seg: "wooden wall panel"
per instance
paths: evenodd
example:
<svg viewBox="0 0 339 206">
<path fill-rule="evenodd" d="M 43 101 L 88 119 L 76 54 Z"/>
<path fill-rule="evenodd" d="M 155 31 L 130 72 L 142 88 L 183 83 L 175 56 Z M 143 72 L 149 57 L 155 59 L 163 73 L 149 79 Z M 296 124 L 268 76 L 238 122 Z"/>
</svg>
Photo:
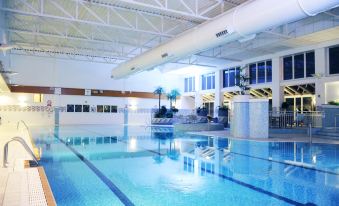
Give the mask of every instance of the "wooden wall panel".
<svg viewBox="0 0 339 206">
<path fill-rule="evenodd" d="M 159 97 L 150 92 L 130 92 L 128 91 L 124 92 L 113 90 L 94 90 L 96 89 L 92 90 L 91 96 L 113 97 L 125 97 L 146 98 L 152 98 L 156 99 Z M 49 87 L 27 86 L 11 86 L 10 88 L 11 92 L 16 93 L 33 93 L 50 94 L 54 94 L 54 87 Z M 71 88 L 61 88 L 61 94 L 64 95 L 85 95 L 85 89 Z M 166 96 L 162 94 L 162 98 L 166 98 Z"/>
</svg>

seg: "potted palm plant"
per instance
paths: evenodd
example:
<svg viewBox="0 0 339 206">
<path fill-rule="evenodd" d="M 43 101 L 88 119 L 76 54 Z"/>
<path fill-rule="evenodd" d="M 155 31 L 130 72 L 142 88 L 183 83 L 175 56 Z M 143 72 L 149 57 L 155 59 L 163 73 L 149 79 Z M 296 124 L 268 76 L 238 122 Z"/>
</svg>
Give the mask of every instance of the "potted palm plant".
<svg viewBox="0 0 339 206">
<path fill-rule="evenodd" d="M 223 106 L 219 106 L 218 109 L 218 116 L 220 117 L 224 117 L 228 116 L 228 107 L 224 105 Z"/>
<path fill-rule="evenodd" d="M 161 97 L 164 93 L 165 95 L 165 89 L 163 87 L 159 86 L 154 90 L 153 94 L 158 95 L 158 102 L 159 100 L 158 105 L 158 111 L 160 111 L 161 107 Z"/>
<path fill-rule="evenodd" d="M 204 107 L 198 107 L 196 110 L 197 116 L 201 116 L 206 117 L 208 115 L 208 111 L 206 107 L 202 106 Z"/>
<path fill-rule="evenodd" d="M 250 91 L 249 83 L 250 79 L 249 75 L 245 72 L 243 71 L 246 71 L 247 66 L 243 66 L 245 67 L 240 68 L 240 74 L 236 76 L 237 82 L 238 82 L 237 86 L 241 89 L 240 94 L 243 95 L 249 95 Z"/>
<path fill-rule="evenodd" d="M 180 97 L 180 93 L 177 89 L 173 89 L 170 91 L 171 92 L 167 94 L 167 97 L 170 102 L 170 110 L 174 113 L 178 112 L 178 109 L 173 106 L 173 100 L 176 105 L 176 100 L 179 95 Z"/>
</svg>

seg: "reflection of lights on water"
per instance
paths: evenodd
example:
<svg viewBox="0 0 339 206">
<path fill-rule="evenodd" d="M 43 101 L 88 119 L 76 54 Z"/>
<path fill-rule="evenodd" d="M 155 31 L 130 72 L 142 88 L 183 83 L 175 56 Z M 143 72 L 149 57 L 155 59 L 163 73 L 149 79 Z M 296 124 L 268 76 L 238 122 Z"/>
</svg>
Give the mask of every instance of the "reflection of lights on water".
<svg viewBox="0 0 339 206">
<path fill-rule="evenodd" d="M 315 163 L 316 163 L 317 159 L 316 155 L 313 155 L 312 158 L 312 162 Z"/>
<path fill-rule="evenodd" d="M 179 150 L 179 152 L 181 152 L 181 148 L 182 146 L 181 141 L 176 139 L 175 141 L 174 139 L 174 142 L 175 148 Z"/>
<path fill-rule="evenodd" d="M 137 148 L 137 139 L 134 137 L 133 137 L 129 140 L 128 149 L 129 147 L 129 151 L 135 151 Z"/>
<path fill-rule="evenodd" d="M 194 161 L 194 172 L 195 176 L 198 176 L 199 174 L 199 167 L 200 169 L 199 164 L 199 162 L 196 158 Z"/>
</svg>

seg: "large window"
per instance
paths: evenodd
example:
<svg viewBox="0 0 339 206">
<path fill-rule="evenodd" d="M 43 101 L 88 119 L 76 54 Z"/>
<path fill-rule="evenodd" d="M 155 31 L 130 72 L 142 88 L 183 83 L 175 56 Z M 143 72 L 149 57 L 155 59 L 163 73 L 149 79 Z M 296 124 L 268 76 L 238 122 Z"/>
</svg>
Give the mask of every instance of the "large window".
<svg viewBox="0 0 339 206">
<path fill-rule="evenodd" d="M 339 74 L 339 46 L 334 47 L 330 48 L 329 49 L 329 73 L 332 74 Z"/>
<path fill-rule="evenodd" d="M 304 54 L 299 54 L 294 56 L 294 78 L 296 79 L 300 78 L 304 78 L 305 76 L 304 72 L 305 68 L 304 70 L 305 65 L 304 58 Z"/>
<path fill-rule="evenodd" d="M 216 89 L 215 88 L 215 74 L 213 73 L 208 73 L 210 74 L 206 74 L 202 75 L 202 90 Z"/>
<path fill-rule="evenodd" d="M 313 74 L 315 74 L 315 56 L 314 52 L 310 52 L 306 53 L 306 77 L 312 77 Z"/>
<path fill-rule="evenodd" d="M 234 68 L 225 69 L 223 72 L 223 86 L 224 88 L 228 87 L 232 87 L 238 85 L 239 82 L 238 77 L 240 74 L 240 67 L 232 67 Z"/>
<path fill-rule="evenodd" d="M 255 63 L 249 64 L 249 68 L 250 84 L 264 83 L 271 82 L 272 80 L 272 61 L 270 60 L 266 60 L 268 61 L 263 61 Z"/>
<path fill-rule="evenodd" d="M 303 78 L 310 77 L 315 73 L 315 60 L 314 51 L 309 51 L 311 52 L 306 52 L 289 56 L 284 57 L 283 60 L 283 75 L 284 73 L 283 79 L 286 80 Z"/>
<path fill-rule="evenodd" d="M 185 86 L 184 91 L 187 92 L 194 92 L 195 90 L 195 77 L 187 77 L 189 78 L 185 78 Z"/>
</svg>

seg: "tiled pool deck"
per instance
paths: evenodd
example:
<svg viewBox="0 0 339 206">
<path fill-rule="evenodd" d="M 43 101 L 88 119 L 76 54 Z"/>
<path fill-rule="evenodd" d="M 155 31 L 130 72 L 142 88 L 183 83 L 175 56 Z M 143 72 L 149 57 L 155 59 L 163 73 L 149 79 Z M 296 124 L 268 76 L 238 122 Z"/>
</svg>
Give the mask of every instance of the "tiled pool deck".
<svg viewBox="0 0 339 206">
<path fill-rule="evenodd" d="M 9 164 L 7 168 L 3 168 L 3 151 L 0 152 L 0 205 L 9 205 L 13 206 L 20 205 L 35 206 L 42 205 L 51 206 L 56 205 L 55 201 L 47 180 L 46 176 L 42 167 L 29 168 L 29 164 L 27 164 L 27 160 L 31 160 L 31 158 L 18 142 L 12 142 L 9 147 Z M 4 148 L 4 145 L 13 137 L 18 136 L 23 138 L 32 150 L 32 146 L 28 133 L 17 129 L 15 125 L 8 125 L 0 127 L 0 148 Z"/>
</svg>

